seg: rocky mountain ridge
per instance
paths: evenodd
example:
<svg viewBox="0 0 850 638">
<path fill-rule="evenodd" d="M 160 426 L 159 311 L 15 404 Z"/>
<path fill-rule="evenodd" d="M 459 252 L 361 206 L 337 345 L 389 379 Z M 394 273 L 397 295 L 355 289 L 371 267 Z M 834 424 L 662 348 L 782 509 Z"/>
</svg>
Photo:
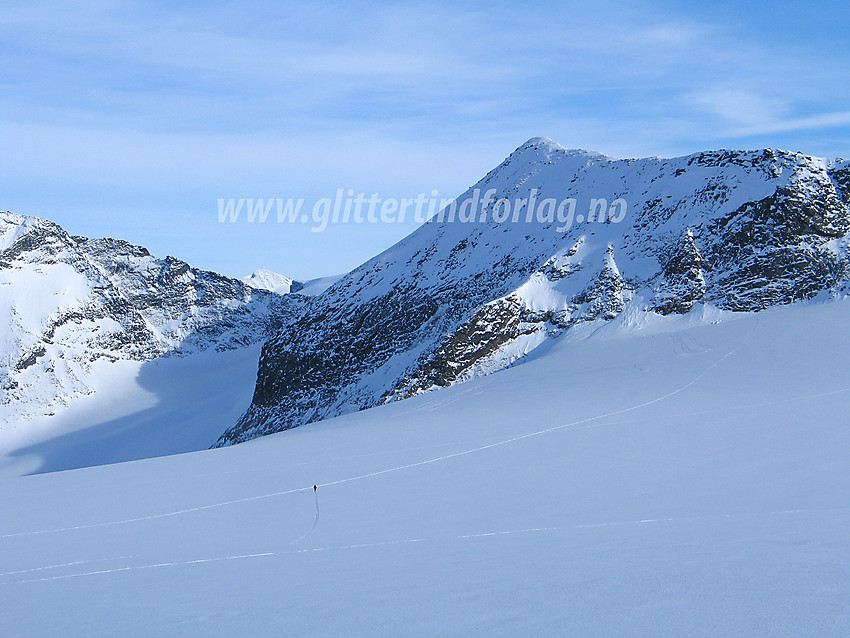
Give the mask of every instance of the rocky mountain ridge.
<svg viewBox="0 0 850 638">
<path fill-rule="evenodd" d="M 623 313 L 686 313 L 704 304 L 731 311 L 756 311 L 775 305 L 846 294 L 850 269 L 850 163 L 777 150 L 705 152 L 679 158 L 615 159 L 596 153 L 566 149 L 545 138 L 533 138 L 457 199 L 459 212 L 491 188 L 495 194 L 480 216 L 434 219 L 385 252 L 345 276 L 321 296 L 287 319 L 275 337 L 264 346 L 252 405 L 240 421 L 220 437 L 221 446 L 406 397 L 504 368 L 547 341 L 584 323 L 609 321 Z M 496 201 L 536 200 L 574 198 L 577 212 L 568 228 L 550 214 L 500 222 Z M 624 200 L 628 209 L 622 219 L 593 214 L 592 202 Z"/>
<path fill-rule="evenodd" d="M 0 347 L 0 410 L 9 422 L 51 412 L 74 397 L 92 392 L 90 378 L 93 365 L 120 360 L 148 361 L 166 355 L 183 355 L 210 349 L 227 350 L 264 340 L 284 323 L 291 310 L 300 305 L 300 300 L 252 287 L 241 281 L 198 269 L 175 257 L 155 258 L 144 248 L 118 239 L 90 239 L 69 234 L 56 223 L 3 211 L 0 215 L 0 313 L 4 318 Z"/>
</svg>

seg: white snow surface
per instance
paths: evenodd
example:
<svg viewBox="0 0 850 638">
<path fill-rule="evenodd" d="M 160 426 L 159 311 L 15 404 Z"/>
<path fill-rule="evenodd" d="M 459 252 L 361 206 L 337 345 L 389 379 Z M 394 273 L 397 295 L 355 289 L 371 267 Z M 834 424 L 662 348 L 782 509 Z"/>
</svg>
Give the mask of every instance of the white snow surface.
<svg viewBox="0 0 850 638">
<path fill-rule="evenodd" d="M 850 437 L 847 413 L 850 400 L 850 301 L 787 306 L 753 314 L 722 313 L 706 307 L 680 317 L 625 312 L 609 323 L 588 323 L 535 349 L 526 364 L 457 386 L 222 449 L 17 478 L 0 478 L 0 633 L 4 636 L 230 636 L 234 635 L 341 636 L 846 636 L 850 631 Z"/>
<path fill-rule="evenodd" d="M 256 269 L 252 275 L 241 279 L 244 283 L 256 289 L 261 289 L 280 294 L 288 294 L 291 290 L 294 280 L 290 278 L 267 269 Z"/>
<path fill-rule="evenodd" d="M 303 287 L 296 291 L 296 294 L 307 296 L 317 296 L 321 294 L 344 276 L 345 275 L 339 274 L 330 276 L 316 278 L 304 282 Z"/>
<path fill-rule="evenodd" d="M 341 274 L 316 278 L 305 281 L 298 281 L 267 269 L 258 269 L 250 276 L 240 279 L 246 284 L 254 288 L 266 290 L 279 294 L 293 293 L 305 296 L 316 296 L 322 293 L 345 275 Z"/>
<path fill-rule="evenodd" d="M 31 473 L 51 472 L 208 449 L 223 430 L 237 419 L 251 399 L 261 344 L 252 346 L 224 352 L 207 351 L 184 357 L 168 357 L 146 362 L 130 361 L 96 362 L 89 378 L 93 391 L 52 416 L 41 416 L 23 422 L 11 420 L 0 424 L 0 476 L 19 476 Z"/>
</svg>

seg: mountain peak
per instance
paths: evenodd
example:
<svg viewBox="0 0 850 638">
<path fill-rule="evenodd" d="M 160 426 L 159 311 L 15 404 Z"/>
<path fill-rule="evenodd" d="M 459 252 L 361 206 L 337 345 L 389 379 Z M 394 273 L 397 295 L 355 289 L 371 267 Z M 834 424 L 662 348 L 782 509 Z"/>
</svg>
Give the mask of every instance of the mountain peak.
<svg viewBox="0 0 850 638">
<path fill-rule="evenodd" d="M 850 236 L 850 172 L 841 164 L 778 151 L 713 151 L 671 159 L 617 160 L 597 153 L 565 149 L 547 138 L 531 138 L 457 199 L 456 211 L 475 210 L 476 198 L 489 191 L 502 208 L 482 208 L 484 213 L 440 219 L 425 224 L 395 246 L 346 275 L 318 301 L 306 303 L 303 314 L 294 313 L 262 351 L 253 403 L 241 420 L 216 443 L 226 445 L 443 387 L 508 367 L 540 345 L 588 323 L 610 321 L 625 312 L 643 316 L 687 313 L 706 304 L 722 310 L 753 311 L 802 300 L 844 295 L 850 287 L 850 257 L 845 238 Z M 574 203 L 574 215 L 566 204 L 557 214 L 551 204 Z"/>
<path fill-rule="evenodd" d="M 0 211 L 0 252 L 8 248 L 31 229 L 39 224 L 41 220 L 37 218 L 17 214 L 10 211 Z"/>
<path fill-rule="evenodd" d="M 595 151 L 577 148 L 568 148 L 558 143 L 547 137 L 537 136 L 539 137 L 532 137 L 519 147 L 510 155 L 506 161 L 511 161 L 521 157 L 529 156 L 536 157 L 542 160 L 551 161 L 557 157 L 585 157 L 589 159 L 614 159 L 602 153 Z"/>
<path fill-rule="evenodd" d="M 297 282 L 290 278 L 270 270 L 261 268 L 254 271 L 252 275 L 242 278 L 241 281 L 252 288 L 269 291 L 278 294 L 287 294 L 291 292 L 295 292 L 300 286 L 300 282 Z"/>
<path fill-rule="evenodd" d="M 521 148 L 546 146 L 557 147 L 555 148 L 566 150 L 563 146 L 559 145 L 550 138 L 543 136 L 537 136 L 531 138 L 524 143 Z"/>
</svg>

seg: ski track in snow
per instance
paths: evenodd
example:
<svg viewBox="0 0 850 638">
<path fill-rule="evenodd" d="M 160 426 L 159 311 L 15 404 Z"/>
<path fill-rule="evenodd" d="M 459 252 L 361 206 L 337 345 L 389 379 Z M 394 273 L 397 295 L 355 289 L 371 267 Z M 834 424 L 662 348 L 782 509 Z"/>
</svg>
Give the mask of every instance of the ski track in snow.
<svg viewBox="0 0 850 638">
<path fill-rule="evenodd" d="M 294 540 L 289 543 L 291 545 L 298 543 L 309 535 L 316 529 L 318 525 L 320 512 L 319 508 L 318 493 L 314 489 L 315 503 L 315 512 L 314 521 L 312 527 L 306 532 L 301 536 Z"/>
<path fill-rule="evenodd" d="M 579 425 L 630 412 L 659 403 L 693 386 L 724 361 L 736 353 L 743 346 L 738 346 L 724 355 L 688 382 L 674 390 L 657 398 L 625 408 L 536 431 L 519 435 L 488 444 L 449 454 L 399 466 L 324 483 L 318 484 L 318 487 L 328 487 L 366 479 L 458 458 Z M 308 486 L 236 499 L 163 513 L 105 522 L 34 531 L 0 534 L 0 539 L 54 533 L 121 525 L 144 521 L 166 518 L 270 498 L 309 491 L 313 486 Z"/>
<path fill-rule="evenodd" d="M 174 561 L 163 561 L 139 565 L 126 564 L 133 556 L 71 561 L 1 573 L 0 577 L 9 579 L 0 582 L 0 586 L 17 585 L 170 567 L 187 566 L 238 560 L 291 556 L 318 552 L 343 551 L 439 542 L 473 542 L 502 537 L 513 538 L 525 535 L 644 525 L 659 525 L 703 521 L 723 522 L 752 517 L 784 516 L 836 512 L 846 512 L 849 508 L 821 509 L 803 509 L 682 517 L 655 518 L 581 523 L 564 527 L 531 527 L 520 529 L 478 531 L 443 537 L 396 539 L 356 544 L 301 548 L 292 547 L 307 538 L 317 529 L 319 521 L 319 503 L 316 491 L 314 520 L 310 529 L 287 545 L 283 551 L 261 551 Z M 523 434 L 456 452 L 320 484 L 324 488 L 450 460 L 569 428 L 581 429 L 606 426 L 612 423 L 592 423 L 614 416 L 633 412 L 666 400 L 693 386 L 741 349 L 743 344 L 731 350 L 707 367 L 688 382 L 661 396 L 629 407 Z M 170 517 L 290 494 L 309 492 L 312 486 L 307 486 L 162 513 L 108 522 L 26 532 L 3 534 L 0 539 L 113 526 Z M 699 414 L 716 413 L 759 408 L 821 398 L 850 392 L 850 387 L 746 405 L 695 411 L 669 417 L 678 418 Z M 690 349 L 687 344 L 676 342 L 674 346 L 682 354 L 701 354 L 707 350 Z M 433 449 L 450 443 L 393 450 L 393 452 Z M 113 567 L 95 568 L 97 563 L 107 563 L 111 561 L 125 561 Z M 71 573 L 56 573 L 74 568 L 82 570 Z M 468 440 L 451 442 L 456 445 L 475 441 Z M 616 423 L 640 422 L 640 418 Z M 375 456 L 371 453 L 354 456 L 369 456 Z"/>
<path fill-rule="evenodd" d="M 625 408 L 536 431 L 519 435 L 488 444 L 433 458 L 319 484 L 318 487 L 324 488 L 366 479 L 441 462 L 481 452 L 531 438 L 593 422 L 610 417 L 635 411 L 659 403 L 680 393 L 694 385 L 742 348 L 738 346 L 725 354 L 685 384 L 659 397 Z M 309 492 L 313 486 L 307 486 L 214 503 L 167 512 L 99 523 L 86 524 L 59 528 L 11 533 L 0 535 L 0 539 L 65 532 L 121 525 L 173 517 L 223 507 L 297 493 Z M 848 392 L 850 387 L 837 390 L 730 409 L 743 409 L 751 407 L 759 407 L 815 398 Z M 318 508 L 313 527 L 304 536 L 313 531 L 318 522 Z"/>
<path fill-rule="evenodd" d="M 97 562 L 104 562 L 133 559 L 133 555 L 124 556 L 87 560 L 81 560 L 45 566 L 12 571 L 3 573 L 0 573 L 0 577 L 10 576 L 43 571 Z M 10 582 L 32 582 L 39 579 L 32 579 L 32 580 L 4 582 L 0 584 L 10 584 Z"/>
<path fill-rule="evenodd" d="M 355 459 L 381 456 L 446 447 L 477 442 L 484 440 L 480 437 L 475 439 L 469 439 L 419 446 L 377 451 L 353 455 L 339 456 L 328 458 L 317 458 L 306 461 L 279 464 L 278 468 L 290 468 L 327 463 L 333 463 Z M 192 474 L 190 478 L 201 478 L 213 476 L 219 477 L 227 475 L 256 473 L 256 469 L 240 469 L 218 472 L 207 472 L 199 474 Z M 171 479 L 152 479 L 154 480 L 120 482 L 112 484 L 121 486 L 154 484 L 168 481 Z M 308 428 L 310 424 L 299 427 Z"/>
<path fill-rule="evenodd" d="M 125 566 L 108 569 L 53 576 L 17 581 L 13 581 L 0 583 L 0 585 L 18 584 L 36 582 L 42 582 L 108 574 L 114 573 L 184 565 L 191 565 L 232 560 L 261 557 L 274 555 L 274 552 L 259 553 L 208 558 L 203 558 L 186 561 L 163 562 L 152 564 L 136 566 Z"/>
<path fill-rule="evenodd" d="M 850 510 L 850 508 L 832 508 L 828 509 L 805 509 L 783 510 L 738 514 L 720 514 L 704 516 L 653 518 L 623 521 L 579 524 L 565 527 L 536 527 L 513 530 L 502 530 L 465 534 L 449 537 L 429 539 L 418 538 L 390 540 L 367 543 L 310 548 L 278 552 L 272 551 L 258 552 L 217 557 L 208 557 L 182 561 L 167 561 L 135 566 L 125 565 L 119 567 L 66 574 L 0 582 L 0 586 L 60 580 L 168 567 L 196 565 L 226 561 L 333 551 L 339 551 L 405 545 L 428 542 L 442 542 L 456 540 L 472 540 L 538 533 L 642 525 L 684 522 L 733 520 L 752 517 L 782 516 L 803 514 L 841 512 Z M 112 560 L 124 560 L 132 557 L 119 557 L 87 561 L 83 560 L 5 573 L 0 576 L 8 576 Z M 301 539 L 288 543 L 291 545 Z M 309 532 L 300 538 L 308 536 Z"/>
</svg>

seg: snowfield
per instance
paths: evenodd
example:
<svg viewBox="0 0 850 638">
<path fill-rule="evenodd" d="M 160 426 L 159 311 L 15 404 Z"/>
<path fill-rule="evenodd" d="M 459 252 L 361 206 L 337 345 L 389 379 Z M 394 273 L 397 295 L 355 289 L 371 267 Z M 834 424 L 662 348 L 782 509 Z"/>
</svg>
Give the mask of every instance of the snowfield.
<svg viewBox="0 0 850 638">
<path fill-rule="evenodd" d="M 0 475 L 15 476 L 32 473 L 52 472 L 207 449 L 213 444 L 222 431 L 234 422 L 251 399 L 261 345 L 256 345 L 224 352 L 202 352 L 183 357 L 166 357 L 146 362 L 130 361 L 96 362 L 88 380 L 94 391 L 50 416 L 0 423 Z"/>
<path fill-rule="evenodd" d="M 751 315 L 698 308 L 686 316 L 620 315 L 614 321 L 590 323 L 534 349 L 523 365 L 420 396 L 221 449 L 0 480 L 0 632 L 3 636 L 64 635 L 524 636 L 846 636 L 850 631 L 850 341 L 850 301 L 782 307 Z"/>
</svg>

